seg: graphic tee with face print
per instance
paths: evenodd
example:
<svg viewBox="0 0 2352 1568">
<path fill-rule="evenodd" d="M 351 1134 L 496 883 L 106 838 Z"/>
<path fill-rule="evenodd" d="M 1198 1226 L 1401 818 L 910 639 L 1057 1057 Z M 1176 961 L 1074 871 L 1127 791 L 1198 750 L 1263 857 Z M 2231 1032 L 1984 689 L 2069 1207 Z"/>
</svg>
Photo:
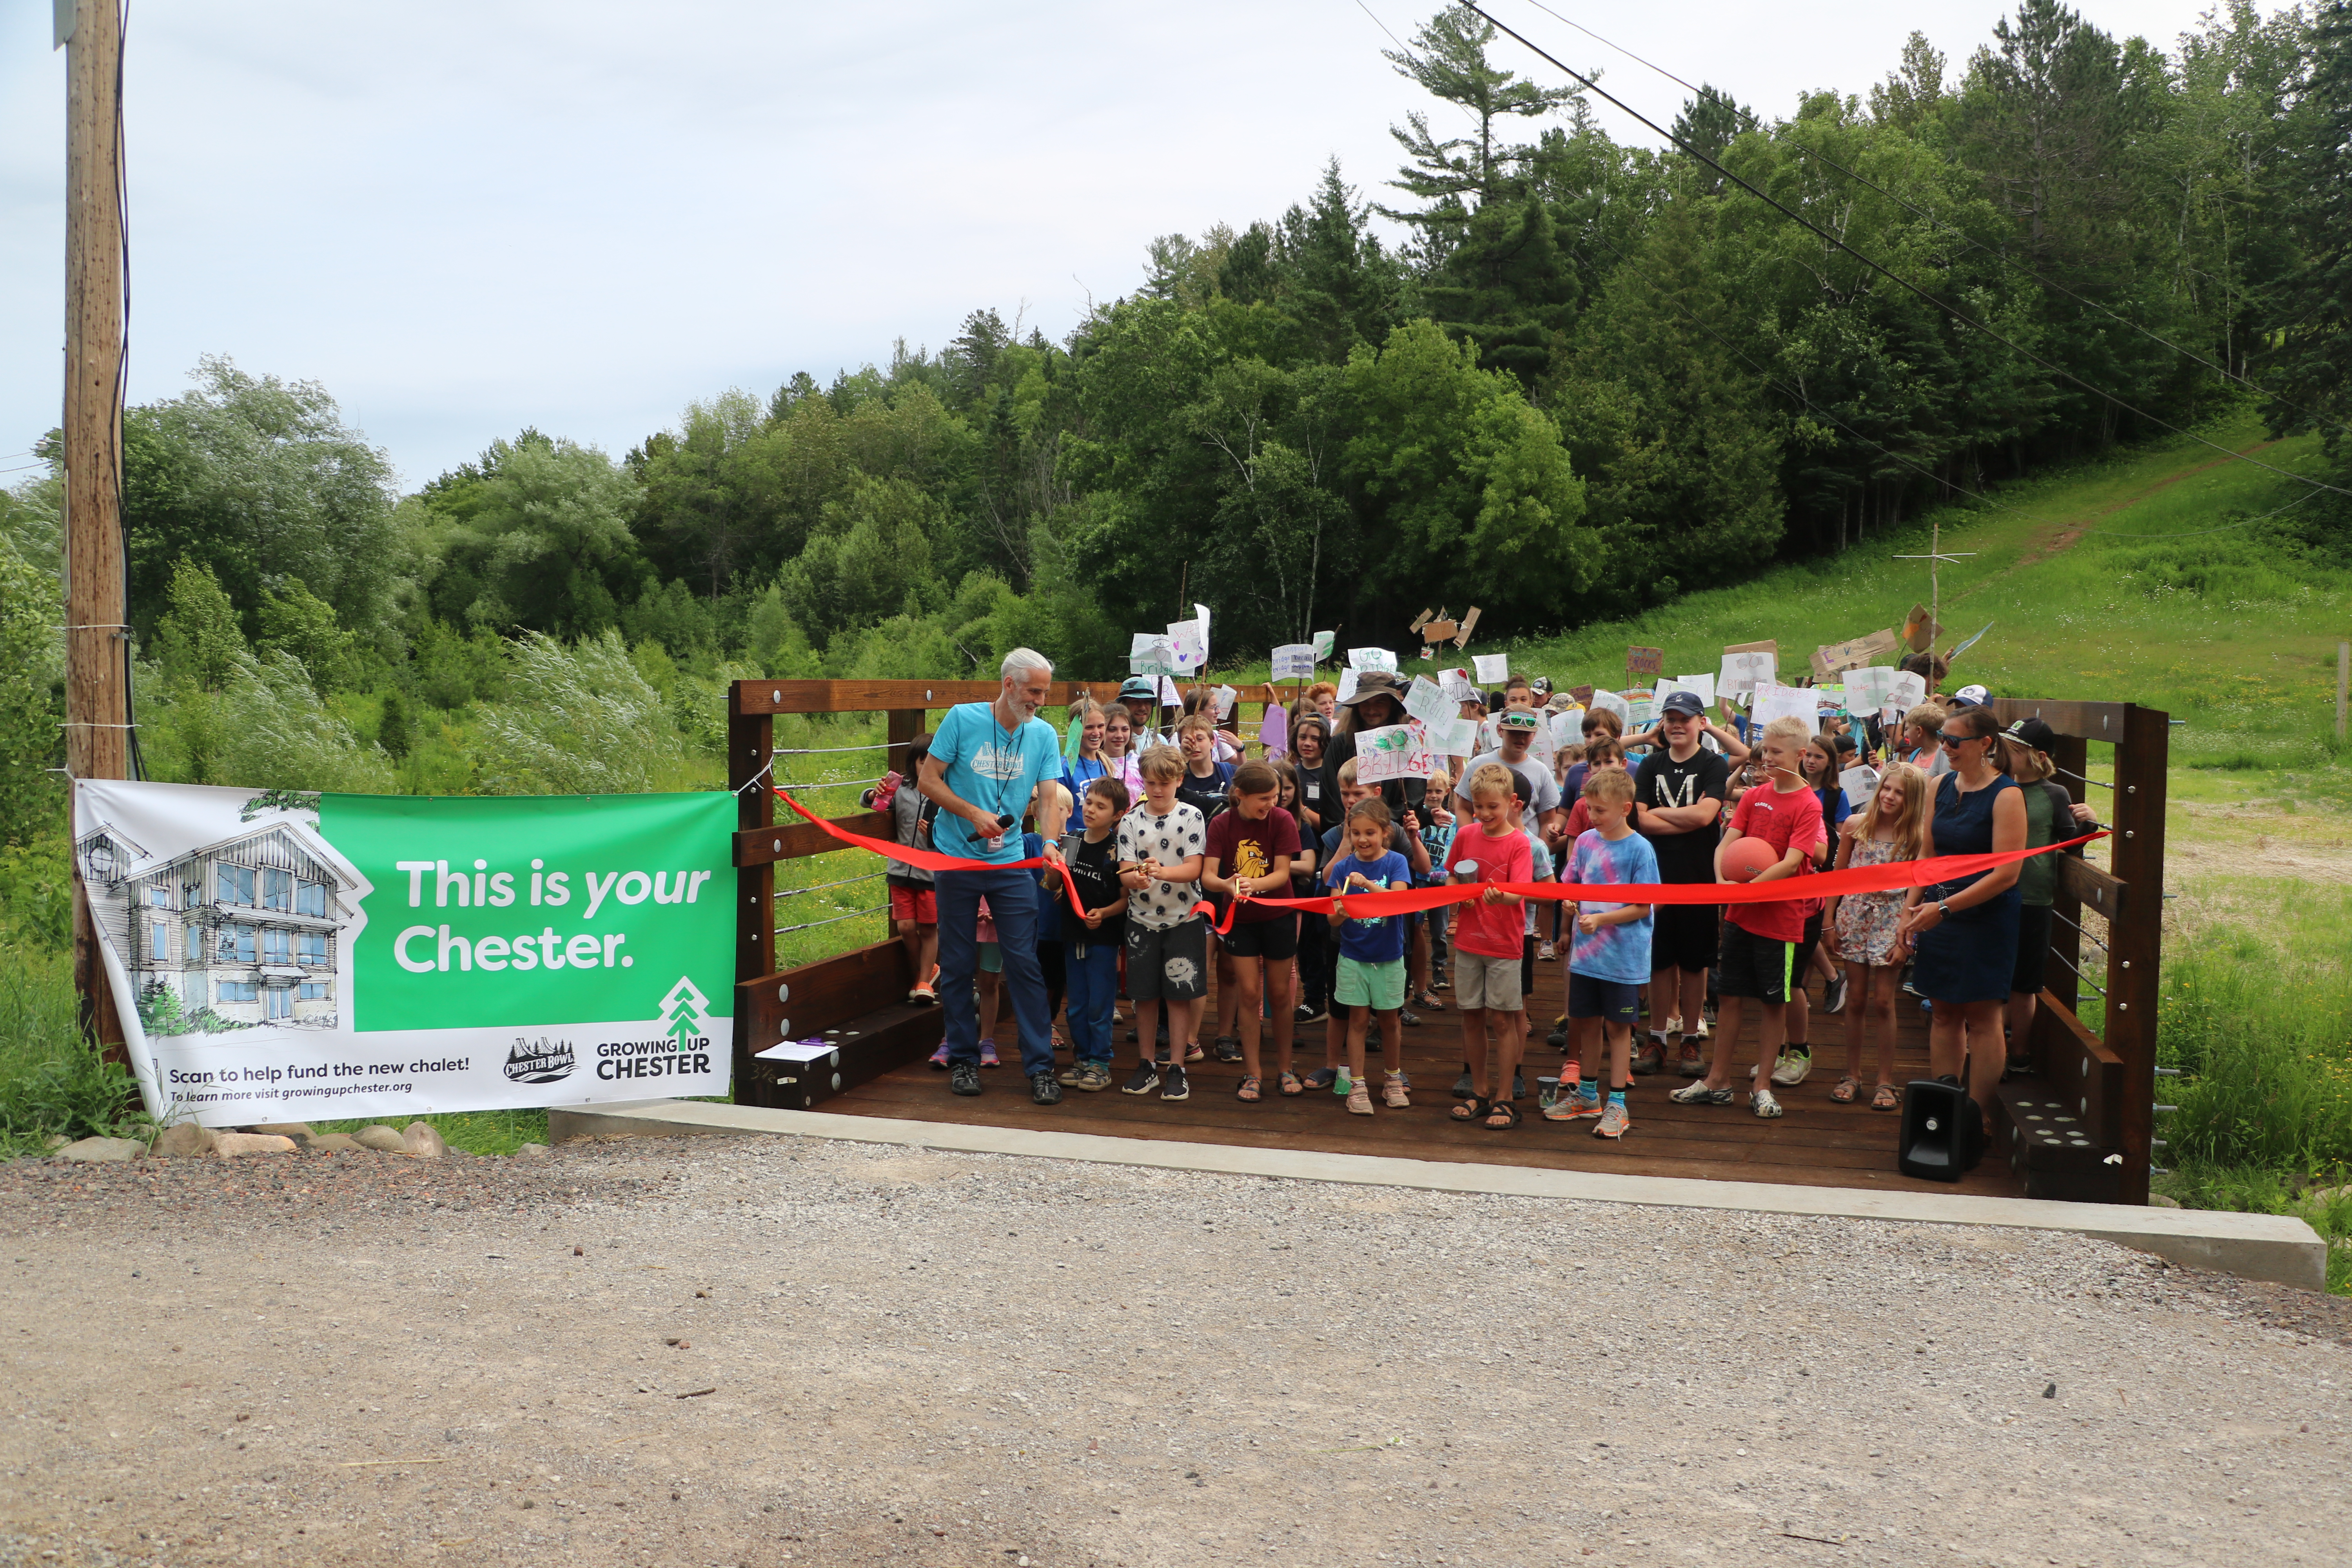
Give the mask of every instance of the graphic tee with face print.
<svg viewBox="0 0 2352 1568">
<path fill-rule="evenodd" d="M 1118 861 L 1125 863 L 1150 859 L 1169 866 L 1204 852 L 1206 826 L 1198 809 L 1179 800 L 1166 815 L 1155 815 L 1148 802 L 1132 809 L 1119 823 L 1117 834 Z M 1180 884 L 1153 880 L 1129 895 L 1128 919 L 1145 930 L 1168 930 L 1183 921 L 1202 897 L 1199 881 Z"/>
</svg>

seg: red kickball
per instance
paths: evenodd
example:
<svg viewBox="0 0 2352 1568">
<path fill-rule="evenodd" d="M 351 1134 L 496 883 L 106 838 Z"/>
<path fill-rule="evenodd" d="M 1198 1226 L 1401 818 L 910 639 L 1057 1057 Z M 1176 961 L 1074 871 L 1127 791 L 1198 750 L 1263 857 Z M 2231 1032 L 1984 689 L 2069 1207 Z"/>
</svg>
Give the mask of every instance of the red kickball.
<svg viewBox="0 0 2352 1568">
<path fill-rule="evenodd" d="M 1782 857 L 1762 839 L 1750 837 L 1738 839 L 1723 850 L 1720 858 L 1723 876 L 1727 880 L 1743 883 L 1752 880 L 1756 875 L 1777 863 Z"/>
</svg>

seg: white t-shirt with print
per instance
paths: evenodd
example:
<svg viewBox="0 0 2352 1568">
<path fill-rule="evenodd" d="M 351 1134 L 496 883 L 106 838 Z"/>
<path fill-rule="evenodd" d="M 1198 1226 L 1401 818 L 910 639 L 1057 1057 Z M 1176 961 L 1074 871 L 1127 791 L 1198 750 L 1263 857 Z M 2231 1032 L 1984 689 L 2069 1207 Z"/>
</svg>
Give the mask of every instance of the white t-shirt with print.
<svg viewBox="0 0 2352 1568">
<path fill-rule="evenodd" d="M 1153 814 L 1148 803 L 1135 807 L 1118 823 L 1116 857 L 1122 863 L 1151 859 L 1169 866 L 1202 853 L 1205 847 L 1205 820 L 1198 808 L 1179 800 L 1164 816 Z M 1127 916 L 1130 921 L 1147 930 L 1170 930 L 1182 921 L 1202 897 L 1199 881 L 1180 884 L 1151 880 L 1140 890 L 1129 892 Z"/>
</svg>

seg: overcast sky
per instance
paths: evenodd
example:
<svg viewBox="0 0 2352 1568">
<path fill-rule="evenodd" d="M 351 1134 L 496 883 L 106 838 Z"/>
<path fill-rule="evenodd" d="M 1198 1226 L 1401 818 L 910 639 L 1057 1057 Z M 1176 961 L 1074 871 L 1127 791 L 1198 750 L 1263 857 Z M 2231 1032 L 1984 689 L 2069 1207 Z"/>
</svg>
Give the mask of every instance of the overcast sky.
<svg viewBox="0 0 2352 1568">
<path fill-rule="evenodd" d="M 131 395 L 138 403 L 178 394 L 200 353 L 226 353 L 247 371 L 321 381 L 413 486 L 528 424 L 621 454 L 697 397 L 887 360 L 895 337 L 936 349 L 981 305 L 1064 336 L 1095 299 L 1132 291 L 1152 236 L 1272 216 L 1304 195 L 1328 156 L 1370 195 L 1398 162 L 1386 128 L 1425 100 L 1380 57 L 1433 7 L 1427 0 L 1197 0 L 1182 7 L 1046 0 L 815 6 L 803 1 L 407 0 L 396 5 L 190 0 L 134 8 L 126 58 L 132 289 Z M 2000 14 L 1996 0 L 1823 0 L 1796 7 L 1721 0 L 1606 9 L 1552 0 L 1554 8 L 1689 79 L 1713 81 L 1762 113 L 1785 114 L 1805 89 L 1867 90 L 1916 27 L 1960 65 Z M 50 51 L 51 0 L 0 0 L 0 470 L 58 421 L 61 338 L 65 55 Z M 1496 0 L 1497 14 L 1664 121 L 1685 92 L 1519 0 Z M 2093 21 L 2169 48 L 2206 0 L 2088 0 Z M 1602 123 L 1623 140 L 1645 135 L 1603 105 Z"/>
</svg>

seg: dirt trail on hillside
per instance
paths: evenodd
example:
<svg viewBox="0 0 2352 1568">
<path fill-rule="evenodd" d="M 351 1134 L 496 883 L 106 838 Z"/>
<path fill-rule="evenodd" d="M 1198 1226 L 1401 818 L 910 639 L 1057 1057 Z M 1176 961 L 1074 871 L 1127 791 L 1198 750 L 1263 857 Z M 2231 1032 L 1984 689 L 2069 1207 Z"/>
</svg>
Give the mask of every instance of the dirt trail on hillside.
<svg viewBox="0 0 2352 1568">
<path fill-rule="evenodd" d="M 2219 457 L 2171 475 L 2143 490 L 2063 527 L 2051 539 L 2021 557 L 2016 566 L 2030 566 L 2071 548 L 2098 521 L 2130 509 L 2174 485 L 2234 460 L 2233 457 Z M 2277 443 L 2265 438 L 2236 452 L 2235 457 L 2248 457 Z"/>
</svg>

